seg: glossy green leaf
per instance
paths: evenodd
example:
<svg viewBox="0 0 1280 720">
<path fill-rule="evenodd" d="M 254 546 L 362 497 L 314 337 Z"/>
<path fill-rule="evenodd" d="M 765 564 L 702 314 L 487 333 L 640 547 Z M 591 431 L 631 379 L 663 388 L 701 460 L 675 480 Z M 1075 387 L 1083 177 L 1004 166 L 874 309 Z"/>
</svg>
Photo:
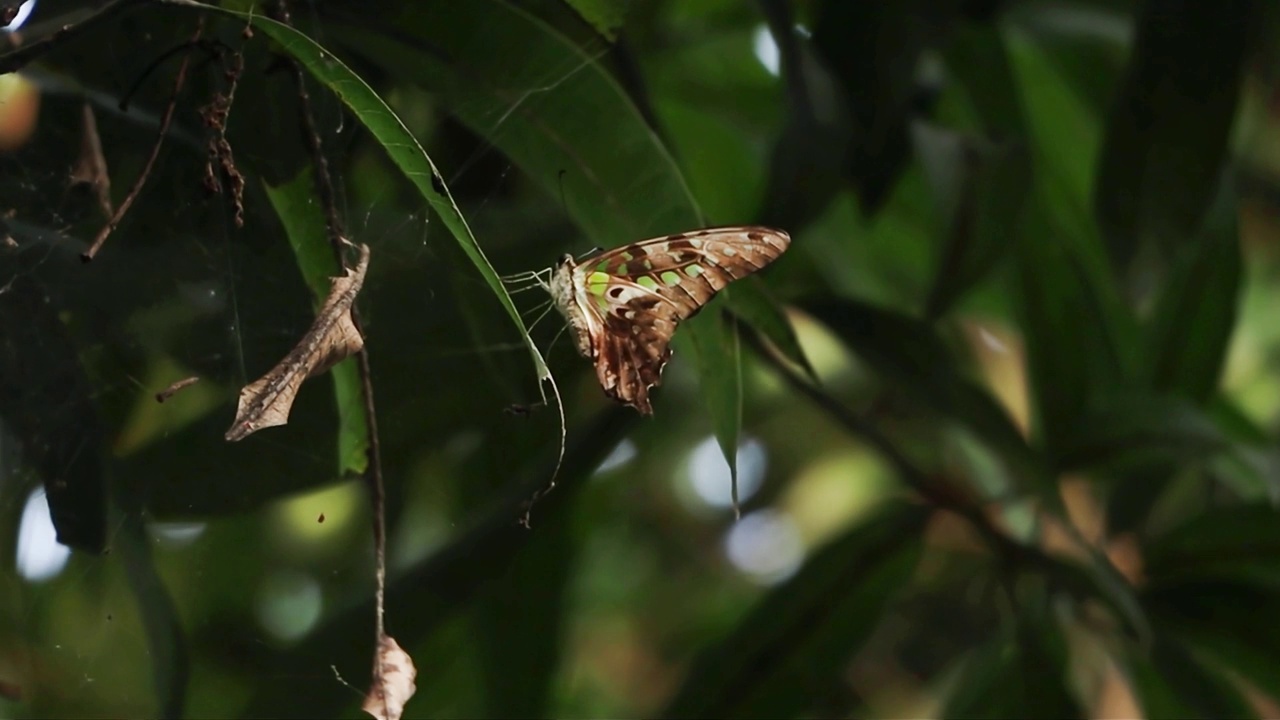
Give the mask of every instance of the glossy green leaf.
<svg viewBox="0 0 1280 720">
<path fill-rule="evenodd" d="M 330 278 L 341 276 L 343 272 L 327 239 L 325 221 L 315 196 L 313 174 L 307 170 L 300 173 L 289 183 L 276 187 L 266 186 L 266 192 L 284 228 L 296 258 L 299 270 L 312 294 L 313 307 L 319 309 L 330 290 Z M 356 358 L 347 358 L 329 370 L 333 384 L 339 423 L 337 456 L 339 477 L 346 474 L 363 475 L 368 465 L 367 449 L 370 430 L 362 394 Z"/>
<path fill-rule="evenodd" d="M 731 635 L 696 659 L 681 688 L 662 713 L 662 717 L 794 717 L 813 707 L 817 695 L 840 683 L 846 664 L 880 621 L 885 607 L 912 575 L 921 552 L 920 535 L 930 514 L 924 507 L 894 503 L 878 510 L 874 516 L 817 550 L 796 575 L 767 594 Z"/>
<path fill-rule="evenodd" d="M 1236 112 L 1251 27 L 1258 22 L 1259 2 L 1240 0 L 1212 4 L 1183 0 L 1148 0 L 1137 21 L 1135 44 L 1127 74 L 1109 117 L 1096 186 L 1095 209 L 1109 251 L 1118 268 L 1126 268 L 1143 246 L 1171 250 L 1191 237 L 1213 200 L 1220 171 L 1227 157 L 1229 135 Z"/>
</svg>

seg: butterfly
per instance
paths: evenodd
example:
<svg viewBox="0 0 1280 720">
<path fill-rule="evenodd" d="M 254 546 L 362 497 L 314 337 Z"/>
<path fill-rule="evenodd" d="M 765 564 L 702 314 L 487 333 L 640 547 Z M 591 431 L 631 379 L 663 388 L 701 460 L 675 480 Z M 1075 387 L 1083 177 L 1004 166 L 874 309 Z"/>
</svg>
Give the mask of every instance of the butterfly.
<svg viewBox="0 0 1280 720">
<path fill-rule="evenodd" d="M 712 297 L 730 283 L 760 270 L 778 258 L 788 247 L 791 239 L 785 231 L 760 226 L 739 226 L 702 229 L 655 238 L 596 254 L 579 261 L 566 254 L 554 267 L 531 275 L 546 289 L 574 336 L 578 354 L 594 362 L 597 379 L 608 396 L 647 415 L 652 414 L 649 391 L 660 382 L 661 373 L 672 354 L 669 344 L 679 322 L 695 315 Z"/>
</svg>

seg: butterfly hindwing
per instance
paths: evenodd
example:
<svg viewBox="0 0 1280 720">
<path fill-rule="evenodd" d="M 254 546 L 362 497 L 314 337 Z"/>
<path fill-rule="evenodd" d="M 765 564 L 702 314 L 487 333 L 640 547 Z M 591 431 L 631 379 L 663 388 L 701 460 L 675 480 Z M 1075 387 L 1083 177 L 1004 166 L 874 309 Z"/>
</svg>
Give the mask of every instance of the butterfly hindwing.
<svg viewBox="0 0 1280 720">
<path fill-rule="evenodd" d="M 778 258 L 790 243 L 786 232 L 762 227 L 728 227 L 704 229 L 652 239 L 602 253 L 579 264 L 568 256 L 553 271 L 549 287 L 556 304 L 574 332 L 579 353 L 595 362 L 598 381 L 609 396 L 650 415 L 649 389 L 659 383 L 662 370 L 671 355 L 669 344 L 678 324 L 698 312 L 715 294 L 733 281 L 754 273 Z"/>
</svg>

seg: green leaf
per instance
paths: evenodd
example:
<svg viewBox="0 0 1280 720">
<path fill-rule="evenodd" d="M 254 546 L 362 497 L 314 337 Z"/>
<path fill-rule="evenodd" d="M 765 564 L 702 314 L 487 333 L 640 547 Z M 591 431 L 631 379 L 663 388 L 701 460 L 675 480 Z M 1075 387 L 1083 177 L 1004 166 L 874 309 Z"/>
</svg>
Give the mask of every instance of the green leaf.
<svg viewBox="0 0 1280 720">
<path fill-rule="evenodd" d="M 1251 718 L 1257 715 L 1240 694 L 1225 677 L 1201 663 L 1177 641 L 1163 636 L 1152 647 L 1149 654 L 1145 655 L 1137 651 L 1130 651 L 1124 660 L 1135 696 L 1146 717 L 1154 720 L 1161 718 L 1214 717 L 1223 718 Z"/>
<path fill-rule="evenodd" d="M 1095 210 L 1115 267 L 1126 268 L 1144 245 L 1167 251 L 1190 239 L 1213 200 L 1221 169 L 1227 158 L 1229 136 L 1239 96 L 1250 31 L 1259 21 L 1259 4 L 1251 0 L 1229 0 L 1224 3 L 1203 3 L 1185 0 L 1148 0 L 1138 20 L 1135 44 L 1128 71 L 1109 117 L 1096 183 Z"/>
<path fill-rule="evenodd" d="M 314 308 L 319 309 L 330 290 L 330 278 L 340 276 L 343 272 L 327 239 L 326 223 L 316 199 L 312 171 L 307 168 L 286 184 L 276 187 L 265 185 L 266 193 L 283 225 L 301 273 L 312 294 Z M 362 394 L 356 358 L 348 358 L 330 369 L 336 401 L 339 425 L 338 440 L 338 475 L 363 475 L 367 467 L 370 430 Z"/>
<path fill-rule="evenodd" d="M 1046 213 L 1043 196 L 1034 202 L 1025 222 L 1015 256 L 1019 314 L 1025 341 L 1029 377 L 1038 423 L 1038 433 L 1055 464 L 1074 433 L 1081 427 L 1081 420 L 1093 399 L 1121 386 L 1126 364 L 1119 344 L 1114 316 L 1101 288 L 1076 250 Z"/>
<path fill-rule="evenodd" d="M 925 304 L 925 317 L 940 318 L 971 289 L 987 276 L 994 266 L 1008 255 L 1016 240 L 1016 230 L 1030 186 L 1031 174 L 1030 156 L 1021 145 L 985 148 L 966 143 L 963 147 L 964 162 L 953 187 L 944 191 L 958 196 L 951 213 L 935 277 Z M 921 152 L 921 143 L 917 142 L 917 151 Z"/>
<path fill-rule="evenodd" d="M 726 298 L 726 303 L 735 315 L 743 320 L 771 342 L 785 357 L 802 369 L 813 379 L 816 375 L 803 350 L 793 327 L 779 303 L 773 298 L 765 284 L 756 277 L 749 277 L 736 283 Z"/>
<path fill-rule="evenodd" d="M 221 8 L 190 0 L 162 0 L 163 3 L 227 14 L 245 20 L 274 40 L 318 80 L 335 94 L 378 141 L 395 164 L 414 185 L 437 213 L 493 292 L 519 331 L 532 360 L 539 380 L 547 379 L 549 372 L 501 280 L 490 264 L 461 214 L 436 166 L 401 120 L 369 86 L 334 55 L 326 51 L 309 37 L 286 25 L 261 15 Z"/>
<path fill-rule="evenodd" d="M 1228 581 L 1273 589 L 1280 589 L 1280 534 L 1275 531 L 1280 525 L 1280 512 L 1268 504 L 1257 503 L 1214 509 L 1198 514 L 1182 525 L 1148 542 L 1145 547 L 1144 573 L 1152 585 L 1202 580 Z"/>
<path fill-rule="evenodd" d="M 518 7 L 492 0 L 477 0 L 467 3 L 430 3 L 382 21 L 394 24 L 395 31 L 380 30 L 367 14 L 351 18 L 336 35 L 362 55 L 434 91 L 453 114 L 509 157 L 553 198 L 565 198 L 568 212 L 596 245 L 609 247 L 702 225 L 701 214 L 676 163 L 625 91 L 599 63 L 553 28 Z M 742 404 L 738 347 L 708 311 L 684 324 L 676 340 L 691 336 L 704 394 L 720 446 L 732 469 L 735 465 Z M 521 47 L 522 63 L 515 67 L 491 47 Z M 471 42 L 472 27 L 484 28 L 486 43 Z M 553 249 L 557 256 L 569 249 L 562 244 Z"/>
<path fill-rule="evenodd" d="M 767 594 L 728 637 L 705 652 L 695 662 L 661 717 L 796 717 L 812 707 L 816 695 L 840 683 L 848 661 L 879 623 L 886 606 L 909 580 L 921 555 L 920 535 L 931 512 L 920 506 L 892 502 L 866 521 L 816 551 L 796 575 Z"/>
<path fill-rule="evenodd" d="M 957 369 L 957 361 L 929 324 L 884 308 L 854 300 L 841 299 L 806 304 L 805 309 L 829 327 L 865 362 L 899 391 L 919 404 L 970 428 L 1031 481 L 1042 487 L 1048 487 L 1048 474 L 1042 458 L 1029 446 L 1006 411 L 985 389 L 962 375 Z"/>
<path fill-rule="evenodd" d="M 975 652 L 966 665 L 940 716 L 946 718 L 1027 718 L 1031 717 L 1060 718 L 1085 717 L 1080 703 L 1067 688 L 1068 649 L 1063 634 L 1051 618 L 1034 617 L 1035 609 L 1025 608 L 1014 627 L 1008 627 L 995 639 Z"/>
<path fill-rule="evenodd" d="M 1172 461 L 1187 462 L 1204 461 L 1213 455 L 1231 449 L 1233 443 L 1208 416 L 1191 403 L 1176 397 L 1126 394 L 1111 396 L 1083 412 L 1077 431 L 1060 446 L 1059 465 L 1064 470 L 1090 469 L 1100 466 L 1143 466 L 1153 461 Z"/>
<path fill-rule="evenodd" d="M 688 337 L 700 375 L 703 397 L 711 416 L 714 432 L 730 470 L 734 510 L 738 513 L 737 455 L 742 415 L 742 376 L 737 328 L 725 318 L 723 313 L 712 310 L 703 313 L 696 323 L 690 323 Z"/>
<path fill-rule="evenodd" d="M 1280 610 L 1280 596 L 1272 591 L 1209 580 L 1169 585 L 1143 594 L 1143 601 L 1159 625 L 1201 656 L 1238 675 L 1276 700 L 1280 698 L 1280 648 L 1280 626 L 1274 623 L 1258 622 L 1258 618 L 1271 616 Z"/>
<path fill-rule="evenodd" d="M 1224 188 L 1194 244 L 1185 243 L 1180 258 L 1162 287 L 1149 324 L 1147 350 L 1151 383 L 1155 390 L 1180 394 L 1199 403 L 1207 402 L 1216 390 L 1228 348 L 1228 343 L 1236 323 L 1242 268 L 1235 193 L 1231 190 L 1229 181 L 1224 181 Z"/>
<path fill-rule="evenodd" d="M 569 6 L 599 33 L 610 40 L 616 40 L 617 34 L 623 25 L 631 0 L 563 0 Z"/>
</svg>

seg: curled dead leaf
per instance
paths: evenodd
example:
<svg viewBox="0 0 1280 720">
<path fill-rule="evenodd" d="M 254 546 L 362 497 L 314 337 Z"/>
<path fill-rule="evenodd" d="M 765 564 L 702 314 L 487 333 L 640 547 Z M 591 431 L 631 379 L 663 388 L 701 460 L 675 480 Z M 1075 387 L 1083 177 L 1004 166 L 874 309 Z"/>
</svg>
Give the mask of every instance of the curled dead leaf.
<svg viewBox="0 0 1280 720">
<path fill-rule="evenodd" d="M 370 688 L 362 705 L 363 710 L 378 720 L 399 720 L 403 714 L 404 706 L 416 691 L 416 669 L 411 658 L 391 636 L 384 634 L 380 637 L 375 664 L 375 671 Z"/>
<path fill-rule="evenodd" d="M 256 381 L 244 387 L 239 394 L 236 418 L 225 435 L 226 441 L 238 441 L 263 428 L 286 424 L 299 387 L 307 378 L 321 374 L 342 360 L 363 349 L 363 338 L 357 330 L 351 315 L 351 308 L 364 280 L 369 260 L 369 247 L 363 244 L 358 246 L 360 255 L 356 266 L 342 277 L 331 278 L 331 288 L 310 329 L 292 350 L 272 369 Z"/>
</svg>

